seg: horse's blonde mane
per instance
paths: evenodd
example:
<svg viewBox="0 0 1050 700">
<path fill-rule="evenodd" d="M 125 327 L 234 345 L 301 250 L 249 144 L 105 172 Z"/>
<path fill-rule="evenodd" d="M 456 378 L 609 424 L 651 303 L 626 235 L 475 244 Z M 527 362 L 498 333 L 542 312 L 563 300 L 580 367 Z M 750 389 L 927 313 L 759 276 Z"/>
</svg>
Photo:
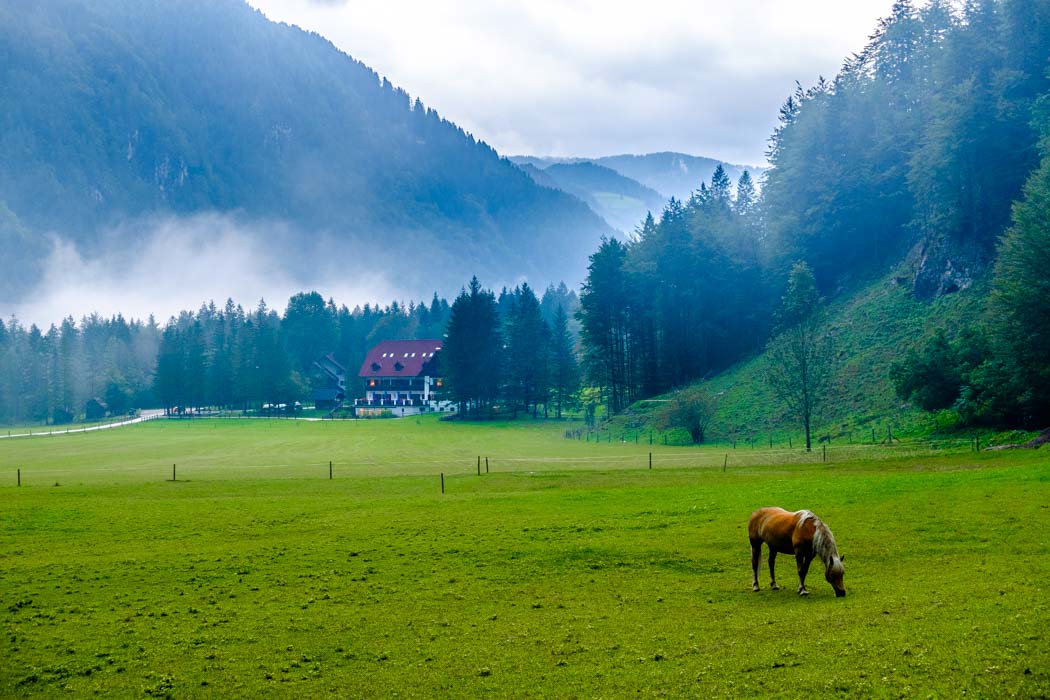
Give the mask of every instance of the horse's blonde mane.
<svg viewBox="0 0 1050 700">
<path fill-rule="evenodd" d="M 821 559 L 827 570 L 837 573 L 843 573 L 844 569 L 833 534 L 823 521 L 809 510 L 798 511 L 799 517 L 798 524 L 800 525 L 808 519 L 813 519 L 815 528 L 812 543 L 814 554 Z"/>
</svg>

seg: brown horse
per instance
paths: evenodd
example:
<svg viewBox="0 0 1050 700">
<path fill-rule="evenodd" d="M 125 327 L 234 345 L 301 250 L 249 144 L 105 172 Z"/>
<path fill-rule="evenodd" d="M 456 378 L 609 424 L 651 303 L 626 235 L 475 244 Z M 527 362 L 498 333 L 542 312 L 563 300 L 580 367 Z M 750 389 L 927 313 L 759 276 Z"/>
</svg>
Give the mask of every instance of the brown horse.
<svg viewBox="0 0 1050 700">
<path fill-rule="evenodd" d="M 778 507 L 770 507 L 757 510 L 751 515 L 748 525 L 748 533 L 751 546 L 751 560 L 753 572 L 753 591 L 759 591 L 758 572 L 763 541 L 769 547 L 770 588 L 778 591 L 774 570 L 776 555 L 780 553 L 795 555 L 800 583 L 798 590 L 800 596 L 808 595 L 805 580 L 812 559 L 817 555 L 825 565 L 825 578 L 834 589 L 837 597 L 845 597 L 843 557 L 839 555 L 833 535 L 826 525 L 814 514 L 807 510 L 791 512 Z"/>
</svg>

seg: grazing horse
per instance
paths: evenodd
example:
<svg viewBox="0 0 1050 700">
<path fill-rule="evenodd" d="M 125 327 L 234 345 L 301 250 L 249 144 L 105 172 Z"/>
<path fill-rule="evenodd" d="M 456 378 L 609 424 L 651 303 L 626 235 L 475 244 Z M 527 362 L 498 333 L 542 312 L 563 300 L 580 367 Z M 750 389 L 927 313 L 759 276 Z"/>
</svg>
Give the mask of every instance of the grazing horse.
<svg viewBox="0 0 1050 700">
<path fill-rule="evenodd" d="M 837 597 L 845 597 L 843 557 L 839 555 L 833 535 L 824 522 L 809 510 L 790 512 L 778 507 L 770 507 L 757 510 L 751 516 L 748 523 L 748 532 L 751 548 L 751 561 L 753 572 L 753 591 L 759 591 L 758 572 L 763 541 L 769 547 L 770 588 L 778 591 L 774 570 L 776 555 L 780 553 L 795 555 L 800 584 L 798 590 L 800 596 L 808 595 L 805 580 L 812 559 L 816 556 L 824 563 L 826 580 L 834 589 Z"/>
</svg>

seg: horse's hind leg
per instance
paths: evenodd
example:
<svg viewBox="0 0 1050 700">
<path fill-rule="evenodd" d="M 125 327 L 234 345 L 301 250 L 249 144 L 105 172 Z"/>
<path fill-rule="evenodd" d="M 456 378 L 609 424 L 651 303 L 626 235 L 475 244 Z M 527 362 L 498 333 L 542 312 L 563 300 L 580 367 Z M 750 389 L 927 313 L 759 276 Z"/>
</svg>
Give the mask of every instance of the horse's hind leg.
<svg viewBox="0 0 1050 700">
<path fill-rule="evenodd" d="M 779 587 L 775 579 L 775 562 L 777 553 L 774 549 L 770 548 L 769 553 L 769 561 L 768 561 L 770 576 L 770 586 L 771 590 L 779 590 Z"/>
<path fill-rule="evenodd" d="M 752 590 L 756 592 L 760 590 L 759 584 L 758 573 L 760 561 L 762 541 L 760 540 L 751 540 L 751 562 L 753 573 L 753 581 Z"/>
</svg>

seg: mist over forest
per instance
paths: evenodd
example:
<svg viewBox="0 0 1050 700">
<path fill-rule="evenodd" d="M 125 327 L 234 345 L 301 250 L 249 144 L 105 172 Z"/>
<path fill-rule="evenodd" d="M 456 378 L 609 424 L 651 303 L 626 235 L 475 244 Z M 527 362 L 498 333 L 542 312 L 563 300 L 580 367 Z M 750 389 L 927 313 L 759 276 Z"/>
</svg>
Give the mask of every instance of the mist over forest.
<svg viewBox="0 0 1050 700">
<path fill-rule="evenodd" d="M 0 239 L 6 250 L 0 287 L 0 308 L 34 313 L 33 320 L 49 324 L 66 314 L 41 319 L 34 310 L 42 296 L 74 297 L 77 290 L 54 289 L 84 266 L 101 275 L 123 252 L 167 247 L 194 252 L 178 262 L 204 258 L 189 275 L 196 281 L 215 271 L 206 264 L 234 240 L 245 255 L 229 258 L 244 269 L 221 294 L 179 294 L 179 304 L 193 306 L 202 298 L 260 294 L 250 279 L 273 276 L 269 261 L 280 262 L 272 296 L 286 296 L 285 277 L 301 288 L 318 286 L 365 301 L 402 295 L 452 294 L 481 266 L 499 283 L 581 281 L 589 250 L 612 229 L 581 201 L 558 190 L 536 186 L 520 169 L 407 93 L 317 35 L 272 22 L 240 0 L 155 3 L 49 0 L 22 7 L 0 6 L 0 41 L 6 57 L 0 72 L 0 120 L 5 142 L 0 157 Z M 102 289 L 122 287 L 120 275 L 101 277 Z M 157 275 L 170 293 L 179 288 L 158 266 Z M 162 299 L 134 279 L 137 294 Z M 83 263 L 70 259 L 70 245 Z M 141 305 L 118 310 L 140 313 Z"/>
</svg>

